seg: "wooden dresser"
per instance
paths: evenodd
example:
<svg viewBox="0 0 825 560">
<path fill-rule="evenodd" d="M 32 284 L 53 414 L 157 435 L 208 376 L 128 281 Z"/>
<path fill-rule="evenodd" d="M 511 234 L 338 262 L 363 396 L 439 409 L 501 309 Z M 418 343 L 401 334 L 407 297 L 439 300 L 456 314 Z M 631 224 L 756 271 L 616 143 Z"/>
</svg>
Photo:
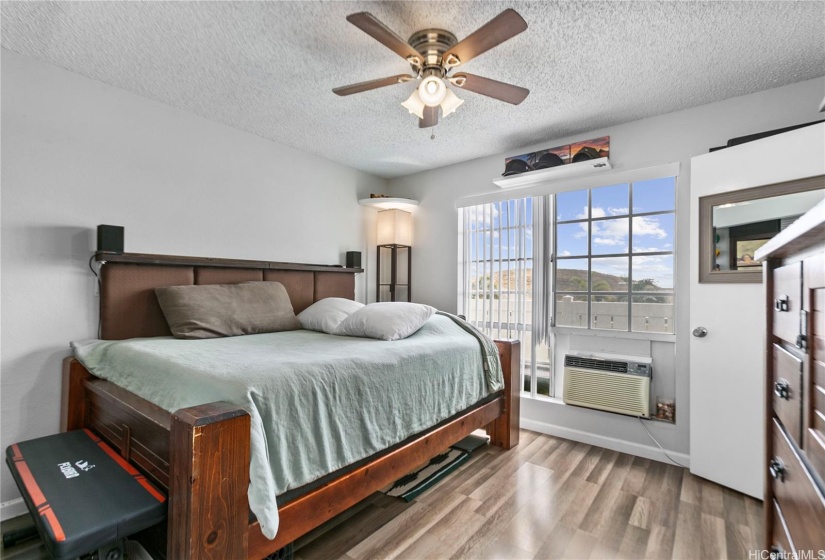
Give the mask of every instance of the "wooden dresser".
<svg viewBox="0 0 825 560">
<path fill-rule="evenodd" d="M 801 551 L 798 558 L 825 558 L 825 201 L 823 201 L 757 251 L 756 257 L 767 262 L 764 271 L 767 305 L 765 460 L 766 478 L 764 497 L 765 548 L 780 554 Z M 792 558 L 776 554 L 778 558 Z"/>
</svg>

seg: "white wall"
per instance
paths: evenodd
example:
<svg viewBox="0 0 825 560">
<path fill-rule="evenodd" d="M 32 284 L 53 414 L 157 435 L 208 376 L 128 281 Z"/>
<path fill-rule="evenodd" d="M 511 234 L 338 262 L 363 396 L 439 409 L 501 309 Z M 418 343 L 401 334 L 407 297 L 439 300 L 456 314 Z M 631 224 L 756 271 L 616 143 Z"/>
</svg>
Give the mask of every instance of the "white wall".
<svg viewBox="0 0 825 560">
<path fill-rule="evenodd" d="M 681 171 L 677 184 L 676 343 L 652 342 L 651 347 L 656 369 L 655 390 L 676 397 L 677 421 L 676 426 L 650 422 L 648 427 L 664 447 L 687 459 L 688 448 L 689 372 L 688 356 L 689 332 L 688 256 L 693 244 L 689 238 L 690 158 L 724 144 L 730 138 L 825 118 L 817 111 L 825 91 L 825 78 L 808 81 L 673 113 L 568 137 L 555 137 L 549 130 L 546 141 L 500 154 L 391 180 L 391 194 L 417 199 L 421 202 L 415 217 L 415 237 L 413 257 L 414 300 L 448 310 L 456 310 L 457 263 L 459 259 L 457 244 L 457 216 L 456 203 L 459 198 L 501 192 L 491 181 L 503 172 L 504 157 L 604 135 L 610 135 L 610 157 L 614 170 L 603 174 L 605 184 L 610 184 L 612 174 L 675 162 L 680 163 Z M 660 457 L 636 419 L 526 398 L 522 403 L 522 425 L 528 427 L 654 457 Z M 624 343 L 620 337 L 603 342 L 601 346 L 619 351 Z M 459 110 L 472 110 L 472 99 Z"/>
<path fill-rule="evenodd" d="M 96 335 L 98 300 L 93 294 L 94 280 L 87 263 L 96 244 L 95 227 L 99 224 L 125 225 L 125 250 L 135 252 L 334 264 L 343 264 L 346 250 L 360 250 L 374 262 L 374 210 L 360 207 L 356 200 L 387 189 L 387 181 L 196 116 L 5 50 L 2 54 L 2 348 L 2 449 L 13 442 L 58 432 L 62 359 L 69 354 L 68 341 Z M 4 502 L 20 496 L 6 468 L 2 469 L 2 498 Z M 372 269 L 368 261 L 369 271 L 357 277 L 356 297 L 364 302 Z M 3 508 L 3 518 L 20 508 Z"/>
</svg>

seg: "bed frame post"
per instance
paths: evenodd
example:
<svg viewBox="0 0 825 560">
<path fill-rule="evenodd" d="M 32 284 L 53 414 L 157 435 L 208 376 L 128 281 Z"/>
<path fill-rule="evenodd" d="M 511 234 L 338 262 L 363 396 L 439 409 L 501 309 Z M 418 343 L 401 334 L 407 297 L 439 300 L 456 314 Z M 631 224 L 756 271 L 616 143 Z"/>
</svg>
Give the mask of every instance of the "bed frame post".
<svg viewBox="0 0 825 560">
<path fill-rule="evenodd" d="M 85 381 L 91 378 L 91 374 L 73 357 L 66 357 L 63 361 L 60 427 L 61 432 L 81 429 L 87 426 L 88 402 L 85 390 Z"/>
<path fill-rule="evenodd" d="M 495 343 L 498 348 L 504 380 L 505 413 L 486 427 L 487 432 L 491 439 L 490 443 L 507 450 L 519 444 L 520 393 L 522 384 L 520 362 L 520 342 L 516 340 L 496 340 Z"/>
<path fill-rule="evenodd" d="M 172 415 L 170 442 L 170 485 L 167 556 L 171 559 L 247 559 L 247 536 L 249 513 L 247 495 L 249 483 L 250 448 L 250 417 L 246 411 L 228 403 L 219 402 L 182 409 Z"/>
</svg>

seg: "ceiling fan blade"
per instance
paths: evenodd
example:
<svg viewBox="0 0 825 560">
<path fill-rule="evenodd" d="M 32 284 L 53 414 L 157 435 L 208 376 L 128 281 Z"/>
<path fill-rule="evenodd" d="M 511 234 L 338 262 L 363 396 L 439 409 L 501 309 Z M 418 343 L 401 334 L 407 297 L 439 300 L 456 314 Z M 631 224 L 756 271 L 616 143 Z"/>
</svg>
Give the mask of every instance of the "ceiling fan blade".
<svg viewBox="0 0 825 560">
<path fill-rule="evenodd" d="M 432 127 L 437 125 L 438 121 L 438 106 L 432 107 L 426 106 L 423 111 L 424 117 L 421 119 L 419 119 L 419 128 L 427 128 Z"/>
<path fill-rule="evenodd" d="M 518 34 L 527 29 L 527 23 L 514 9 L 507 9 L 447 51 L 442 58 L 446 69 L 463 64 L 485 52 L 508 40 Z"/>
<path fill-rule="evenodd" d="M 463 90 L 467 90 L 516 105 L 520 104 L 529 94 L 528 89 L 472 74 L 462 73 L 458 73 L 449 78 L 450 82 Z"/>
<path fill-rule="evenodd" d="M 346 16 L 348 21 L 414 65 L 420 67 L 422 62 L 421 55 L 400 37 L 370 13 L 368 12 L 361 12 Z"/>
<path fill-rule="evenodd" d="M 405 82 L 414 79 L 415 76 L 403 74 L 385 78 L 367 81 L 335 88 L 331 91 L 340 96 L 345 96 L 370 90 Z"/>
</svg>

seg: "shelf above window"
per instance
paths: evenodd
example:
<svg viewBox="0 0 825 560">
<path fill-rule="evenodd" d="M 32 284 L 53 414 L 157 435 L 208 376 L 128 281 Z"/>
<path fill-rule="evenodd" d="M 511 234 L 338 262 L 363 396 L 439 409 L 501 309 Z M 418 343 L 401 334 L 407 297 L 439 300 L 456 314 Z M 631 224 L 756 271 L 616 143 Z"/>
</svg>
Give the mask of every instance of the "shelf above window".
<svg viewBox="0 0 825 560">
<path fill-rule="evenodd" d="M 511 188 L 532 186 L 537 184 L 566 178 L 577 177 L 612 169 L 609 158 L 606 157 L 562 165 L 545 169 L 530 171 L 507 177 L 498 177 L 493 179 L 493 183 L 502 188 Z"/>
<path fill-rule="evenodd" d="M 409 212 L 419 205 L 419 201 L 406 198 L 368 198 L 359 200 L 359 205 L 375 207 L 380 210 L 395 209 L 405 210 Z"/>
</svg>

